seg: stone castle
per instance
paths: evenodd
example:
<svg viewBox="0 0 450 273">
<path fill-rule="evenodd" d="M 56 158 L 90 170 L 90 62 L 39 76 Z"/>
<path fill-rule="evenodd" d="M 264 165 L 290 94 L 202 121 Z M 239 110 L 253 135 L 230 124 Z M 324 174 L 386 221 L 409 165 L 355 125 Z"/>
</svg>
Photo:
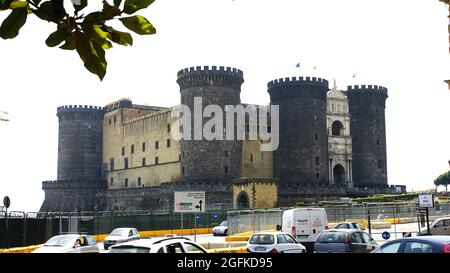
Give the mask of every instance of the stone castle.
<svg viewBox="0 0 450 273">
<path fill-rule="evenodd" d="M 233 203 L 239 207 L 252 207 L 256 201 L 263 206 L 291 206 L 300 201 L 321 200 L 347 196 L 365 196 L 375 193 L 391 193 L 395 190 L 387 184 L 385 113 L 385 102 L 388 96 L 386 88 L 374 85 L 349 86 L 345 91 L 336 89 L 336 84 L 330 91 L 328 81 L 320 78 L 296 77 L 270 81 L 267 86 L 271 105 L 279 105 L 279 148 L 273 152 L 260 150 L 261 140 L 174 140 L 171 135 L 174 122 L 178 118 L 170 108 L 133 104 L 130 99 L 122 99 L 104 107 L 82 106 L 64 106 L 57 109 L 59 124 L 58 161 L 57 181 L 44 181 L 42 187 L 46 195 L 40 211 L 146 210 L 173 209 L 173 191 L 206 191 L 207 205 L 210 209 L 226 207 Z M 194 97 L 202 97 L 204 108 L 211 103 L 223 108 L 227 105 L 241 105 L 240 92 L 244 80 L 242 70 L 226 67 L 206 66 L 184 69 L 178 72 L 177 77 L 181 95 L 181 105 L 194 107 Z M 250 183 L 258 185 L 263 192 L 258 197 L 250 191 L 238 193 Z M 275 196 L 276 202 L 264 202 L 264 196 Z M 265 123 L 257 126 L 270 126 Z"/>
</svg>

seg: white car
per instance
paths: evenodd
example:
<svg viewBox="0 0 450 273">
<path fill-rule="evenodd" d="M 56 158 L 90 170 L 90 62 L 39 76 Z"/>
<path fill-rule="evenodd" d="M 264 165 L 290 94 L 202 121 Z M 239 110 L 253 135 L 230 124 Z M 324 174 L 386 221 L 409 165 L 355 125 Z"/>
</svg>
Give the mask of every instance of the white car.
<svg viewBox="0 0 450 273">
<path fill-rule="evenodd" d="M 123 243 L 115 245 L 110 248 L 109 253 L 208 253 L 205 248 L 193 242 L 189 239 L 184 237 L 165 237 L 163 238 L 145 238 Z"/>
<path fill-rule="evenodd" d="M 254 233 L 250 238 L 247 244 L 247 252 L 256 253 L 305 253 L 306 249 L 303 245 L 295 240 L 290 234 L 283 232 L 261 232 L 257 233 Z"/>
<path fill-rule="evenodd" d="M 333 229 L 350 229 L 361 230 L 361 229 L 358 223 L 354 222 L 341 222 L 343 223 L 339 223 L 334 226 Z"/>
<path fill-rule="evenodd" d="M 118 243 L 127 242 L 127 241 L 139 239 L 139 233 L 137 229 L 135 228 L 116 228 L 105 238 L 103 242 L 104 248 L 105 250 L 109 248 L 109 247 Z"/>
<path fill-rule="evenodd" d="M 215 236 L 222 235 L 227 236 L 228 232 L 228 228 L 227 221 L 222 221 L 219 226 L 214 227 L 212 230 L 213 235 Z"/>
<path fill-rule="evenodd" d="M 51 238 L 42 246 L 31 253 L 99 253 L 99 249 L 96 241 L 92 237 L 88 235 L 74 234 L 66 234 L 62 235 L 58 235 Z"/>
</svg>

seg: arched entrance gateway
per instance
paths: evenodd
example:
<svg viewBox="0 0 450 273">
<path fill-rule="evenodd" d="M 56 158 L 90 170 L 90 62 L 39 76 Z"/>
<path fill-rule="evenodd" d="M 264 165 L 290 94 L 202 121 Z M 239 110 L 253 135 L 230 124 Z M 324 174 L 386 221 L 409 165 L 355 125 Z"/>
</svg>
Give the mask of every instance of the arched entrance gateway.
<svg viewBox="0 0 450 273">
<path fill-rule="evenodd" d="M 248 195 L 245 191 L 241 191 L 243 192 L 240 192 L 237 198 L 237 208 L 240 209 L 248 209 L 249 207 L 249 199 Z"/>
<path fill-rule="evenodd" d="M 344 167 L 340 164 L 337 164 L 333 169 L 333 173 L 334 183 L 337 184 L 343 184 L 346 182 L 345 175 L 345 171 Z"/>
</svg>

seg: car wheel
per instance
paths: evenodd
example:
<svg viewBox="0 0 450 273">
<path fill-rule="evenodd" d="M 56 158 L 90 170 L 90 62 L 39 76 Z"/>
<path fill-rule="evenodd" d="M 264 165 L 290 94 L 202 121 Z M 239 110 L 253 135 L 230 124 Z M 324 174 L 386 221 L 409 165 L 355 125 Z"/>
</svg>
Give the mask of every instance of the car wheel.
<svg viewBox="0 0 450 273">
<path fill-rule="evenodd" d="M 104 246 L 104 250 L 107 250 L 109 248 L 106 246 Z"/>
<path fill-rule="evenodd" d="M 224 236 L 227 236 L 227 232 L 228 233 L 226 229 L 224 232 Z"/>
</svg>

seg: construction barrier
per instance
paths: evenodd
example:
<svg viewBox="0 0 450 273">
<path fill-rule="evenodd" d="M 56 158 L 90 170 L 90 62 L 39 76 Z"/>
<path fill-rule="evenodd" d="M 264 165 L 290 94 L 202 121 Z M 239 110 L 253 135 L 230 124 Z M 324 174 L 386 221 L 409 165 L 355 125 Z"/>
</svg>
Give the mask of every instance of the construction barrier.
<svg viewBox="0 0 450 273">
<path fill-rule="evenodd" d="M 233 248 L 224 248 L 212 249 L 208 250 L 208 253 L 246 253 L 246 247 L 235 247 Z"/>
<path fill-rule="evenodd" d="M 0 254 L 9 253 L 30 253 L 36 249 L 42 246 L 43 245 L 32 245 L 34 246 L 22 247 L 6 249 L 0 249 Z"/>
</svg>

